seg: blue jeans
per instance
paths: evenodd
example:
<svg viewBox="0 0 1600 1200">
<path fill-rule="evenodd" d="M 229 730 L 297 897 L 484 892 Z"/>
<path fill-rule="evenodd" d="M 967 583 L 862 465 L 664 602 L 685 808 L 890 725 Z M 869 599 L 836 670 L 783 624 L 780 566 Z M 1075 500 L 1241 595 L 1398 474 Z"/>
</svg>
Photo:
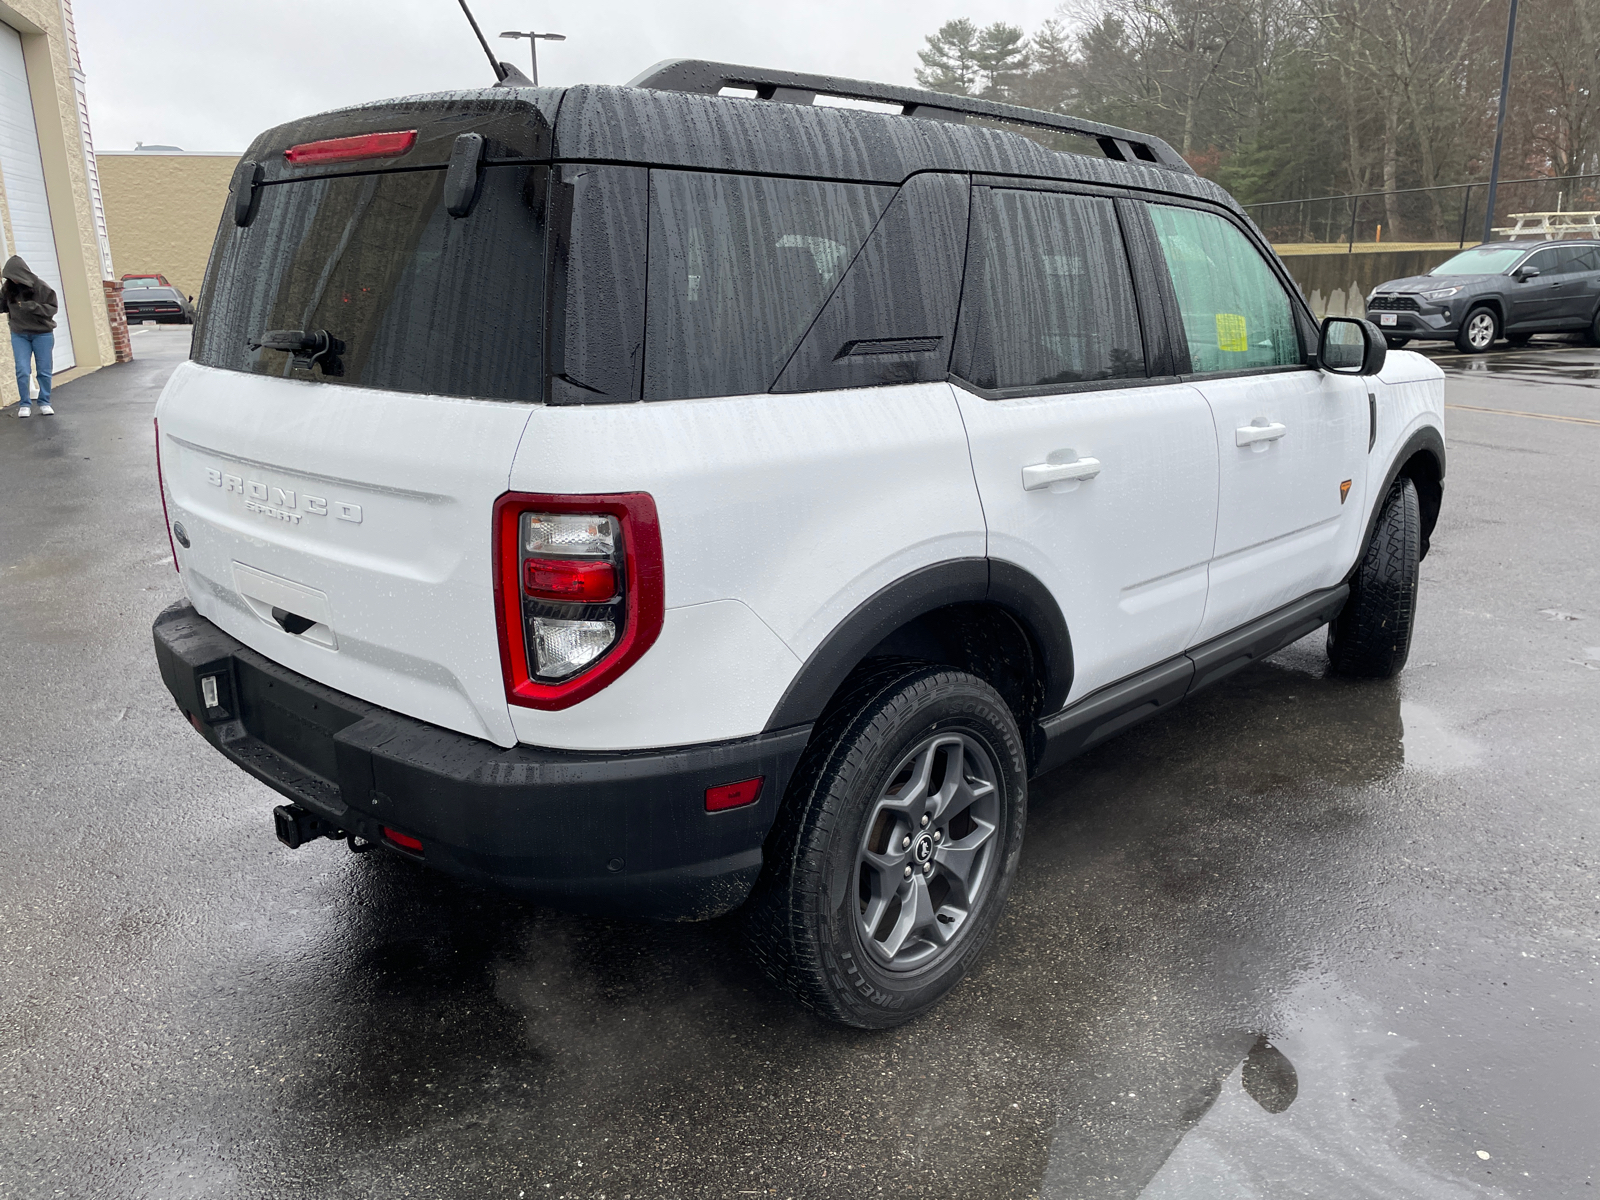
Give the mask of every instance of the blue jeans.
<svg viewBox="0 0 1600 1200">
<path fill-rule="evenodd" d="M 39 387 L 38 403 L 42 405 L 50 402 L 53 358 L 54 332 L 50 331 L 34 333 L 11 331 L 11 341 L 21 403 L 27 406 L 30 402 L 29 377 L 35 372 L 30 369 L 30 357 L 35 366 Z"/>
</svg>

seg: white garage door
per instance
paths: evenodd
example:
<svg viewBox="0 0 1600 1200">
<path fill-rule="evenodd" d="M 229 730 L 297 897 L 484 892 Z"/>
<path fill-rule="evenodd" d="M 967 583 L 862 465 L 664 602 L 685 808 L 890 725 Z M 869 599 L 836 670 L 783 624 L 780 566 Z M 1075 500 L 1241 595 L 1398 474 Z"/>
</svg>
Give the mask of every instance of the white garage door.
<svg viewBox="0 0 1600 1200">
<path fill-rule="evenodd" d="M 0 23 L 0 166 L 14 244 L 4 247 L 4 255 L 20 254 L 34 273 L 54 288 L 61 305 L 56 318 L 54 369 L 59 372 L 75 364 L 75 355 L 62 292 L 62 284 L 20 34 Z"/>
</svg>

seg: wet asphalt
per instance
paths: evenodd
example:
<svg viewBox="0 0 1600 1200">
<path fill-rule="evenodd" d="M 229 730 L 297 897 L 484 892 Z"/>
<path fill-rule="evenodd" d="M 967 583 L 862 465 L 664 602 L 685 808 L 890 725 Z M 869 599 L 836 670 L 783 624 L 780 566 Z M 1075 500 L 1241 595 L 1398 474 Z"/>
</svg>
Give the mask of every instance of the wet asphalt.
<svg viewBox="0 0 1600 1200">
<path fill-rule="evenodd" d="M 1146 1197 L 1589 1197 L 1600 1160 L 1600 1028 L 1595 1007 L 1600 925 L 1600 351 L 1552 342 L 1470 359 L 1445 352 L 1450 456 L 1443 513 L 1426 563 L 1412 663 L 1397 684 L 1329 679 L 1316 637 L 1034 783 L 1025 853 L 1006 919 L 982 965 L 932 1015 L 894 1033 L 850 1033 L 816 1022 L 762 982 L 741 951 L 736 920 L 665 927 L 554 914 L 325 841 L 292 853 L 273 839 L 273 793 L 228 764 L 186 726 L 160 685 L 147 632 L 155 614 L 178 595 L 154 482 L 151 413 L 162 382 L 187 349 L 184 331 L 144 328 L 133 336 L 138 360 L 60 387 L 55 418 L 0 416 L 0 1189 L 5 1197 Z"/>
</svg>

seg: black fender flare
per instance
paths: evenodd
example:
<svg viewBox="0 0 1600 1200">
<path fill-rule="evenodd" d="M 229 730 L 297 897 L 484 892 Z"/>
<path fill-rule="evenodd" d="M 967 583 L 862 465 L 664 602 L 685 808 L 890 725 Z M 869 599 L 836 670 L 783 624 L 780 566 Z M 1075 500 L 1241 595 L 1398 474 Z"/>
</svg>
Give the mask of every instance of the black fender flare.
<svg viewBox="0 0 1600 1200">
<path fill-rule="evenodd" d="M 1346 578 L 1347 583 L 1354 577 L 1373 535 L 1382 510 L 1384 500 L 1405 465 L 1420 452 L 1426 453 L 1435 460 L 1441 489 L 1445 478 L 1446 452 L 1442 433 L 1436 426 L 1425 426 L 1414 431 L 1392 458 L 1380 489 L 1373 493 L 1374 499 L 1359 546 L 1356 560 Z M 1431 522 L 1423 529 L 1422 556 L 1426 556 L 1432 526 Z M 1436 510 L 1431 516 L 1437 520 Z"/>
<path fill-rule="evenodd" d="M 1013 563 L 974 557 L 944 561 L 917 569 L 880 589 L 851 612 L 813 651 L 785 691 L 765 726 L 769 732 L 815 721 L 852 670 L 887 636 L 915 619 L 952 604 L 990 602 L 1006 610 L 1020 622 L 1038 647 L 1043 677 L 1041 714 L 1061 709 L 1072 683 L 1073 661 L 1068 627 L 1054 596 L 1036 576 Z"/>
</svg>

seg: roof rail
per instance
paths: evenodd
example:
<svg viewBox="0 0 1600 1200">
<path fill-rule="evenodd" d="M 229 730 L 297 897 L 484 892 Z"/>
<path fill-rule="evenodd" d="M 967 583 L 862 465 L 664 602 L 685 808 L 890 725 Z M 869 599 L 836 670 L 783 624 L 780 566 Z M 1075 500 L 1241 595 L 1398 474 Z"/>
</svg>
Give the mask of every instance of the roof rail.
<svg viewBox="0 0 1600 1200">
<path fill-rule="evenodd" d="M 653 65 L 625 86 L 715 96 L 725 88 L 753 89 L 758 99 L 811 105 L 818 95 L 900 105 L 902 115 L 962 123 L 974 117 L 1070 133 L 1095 140 L 1107 158 L 1130 162 L 1143 162 L 1193 175 L 1192 167 L 1164 141 L 1141 133 L 1055 113 L 965 96 L 871 82 L 690 59 L 668 59 Z"/>
</svg>

